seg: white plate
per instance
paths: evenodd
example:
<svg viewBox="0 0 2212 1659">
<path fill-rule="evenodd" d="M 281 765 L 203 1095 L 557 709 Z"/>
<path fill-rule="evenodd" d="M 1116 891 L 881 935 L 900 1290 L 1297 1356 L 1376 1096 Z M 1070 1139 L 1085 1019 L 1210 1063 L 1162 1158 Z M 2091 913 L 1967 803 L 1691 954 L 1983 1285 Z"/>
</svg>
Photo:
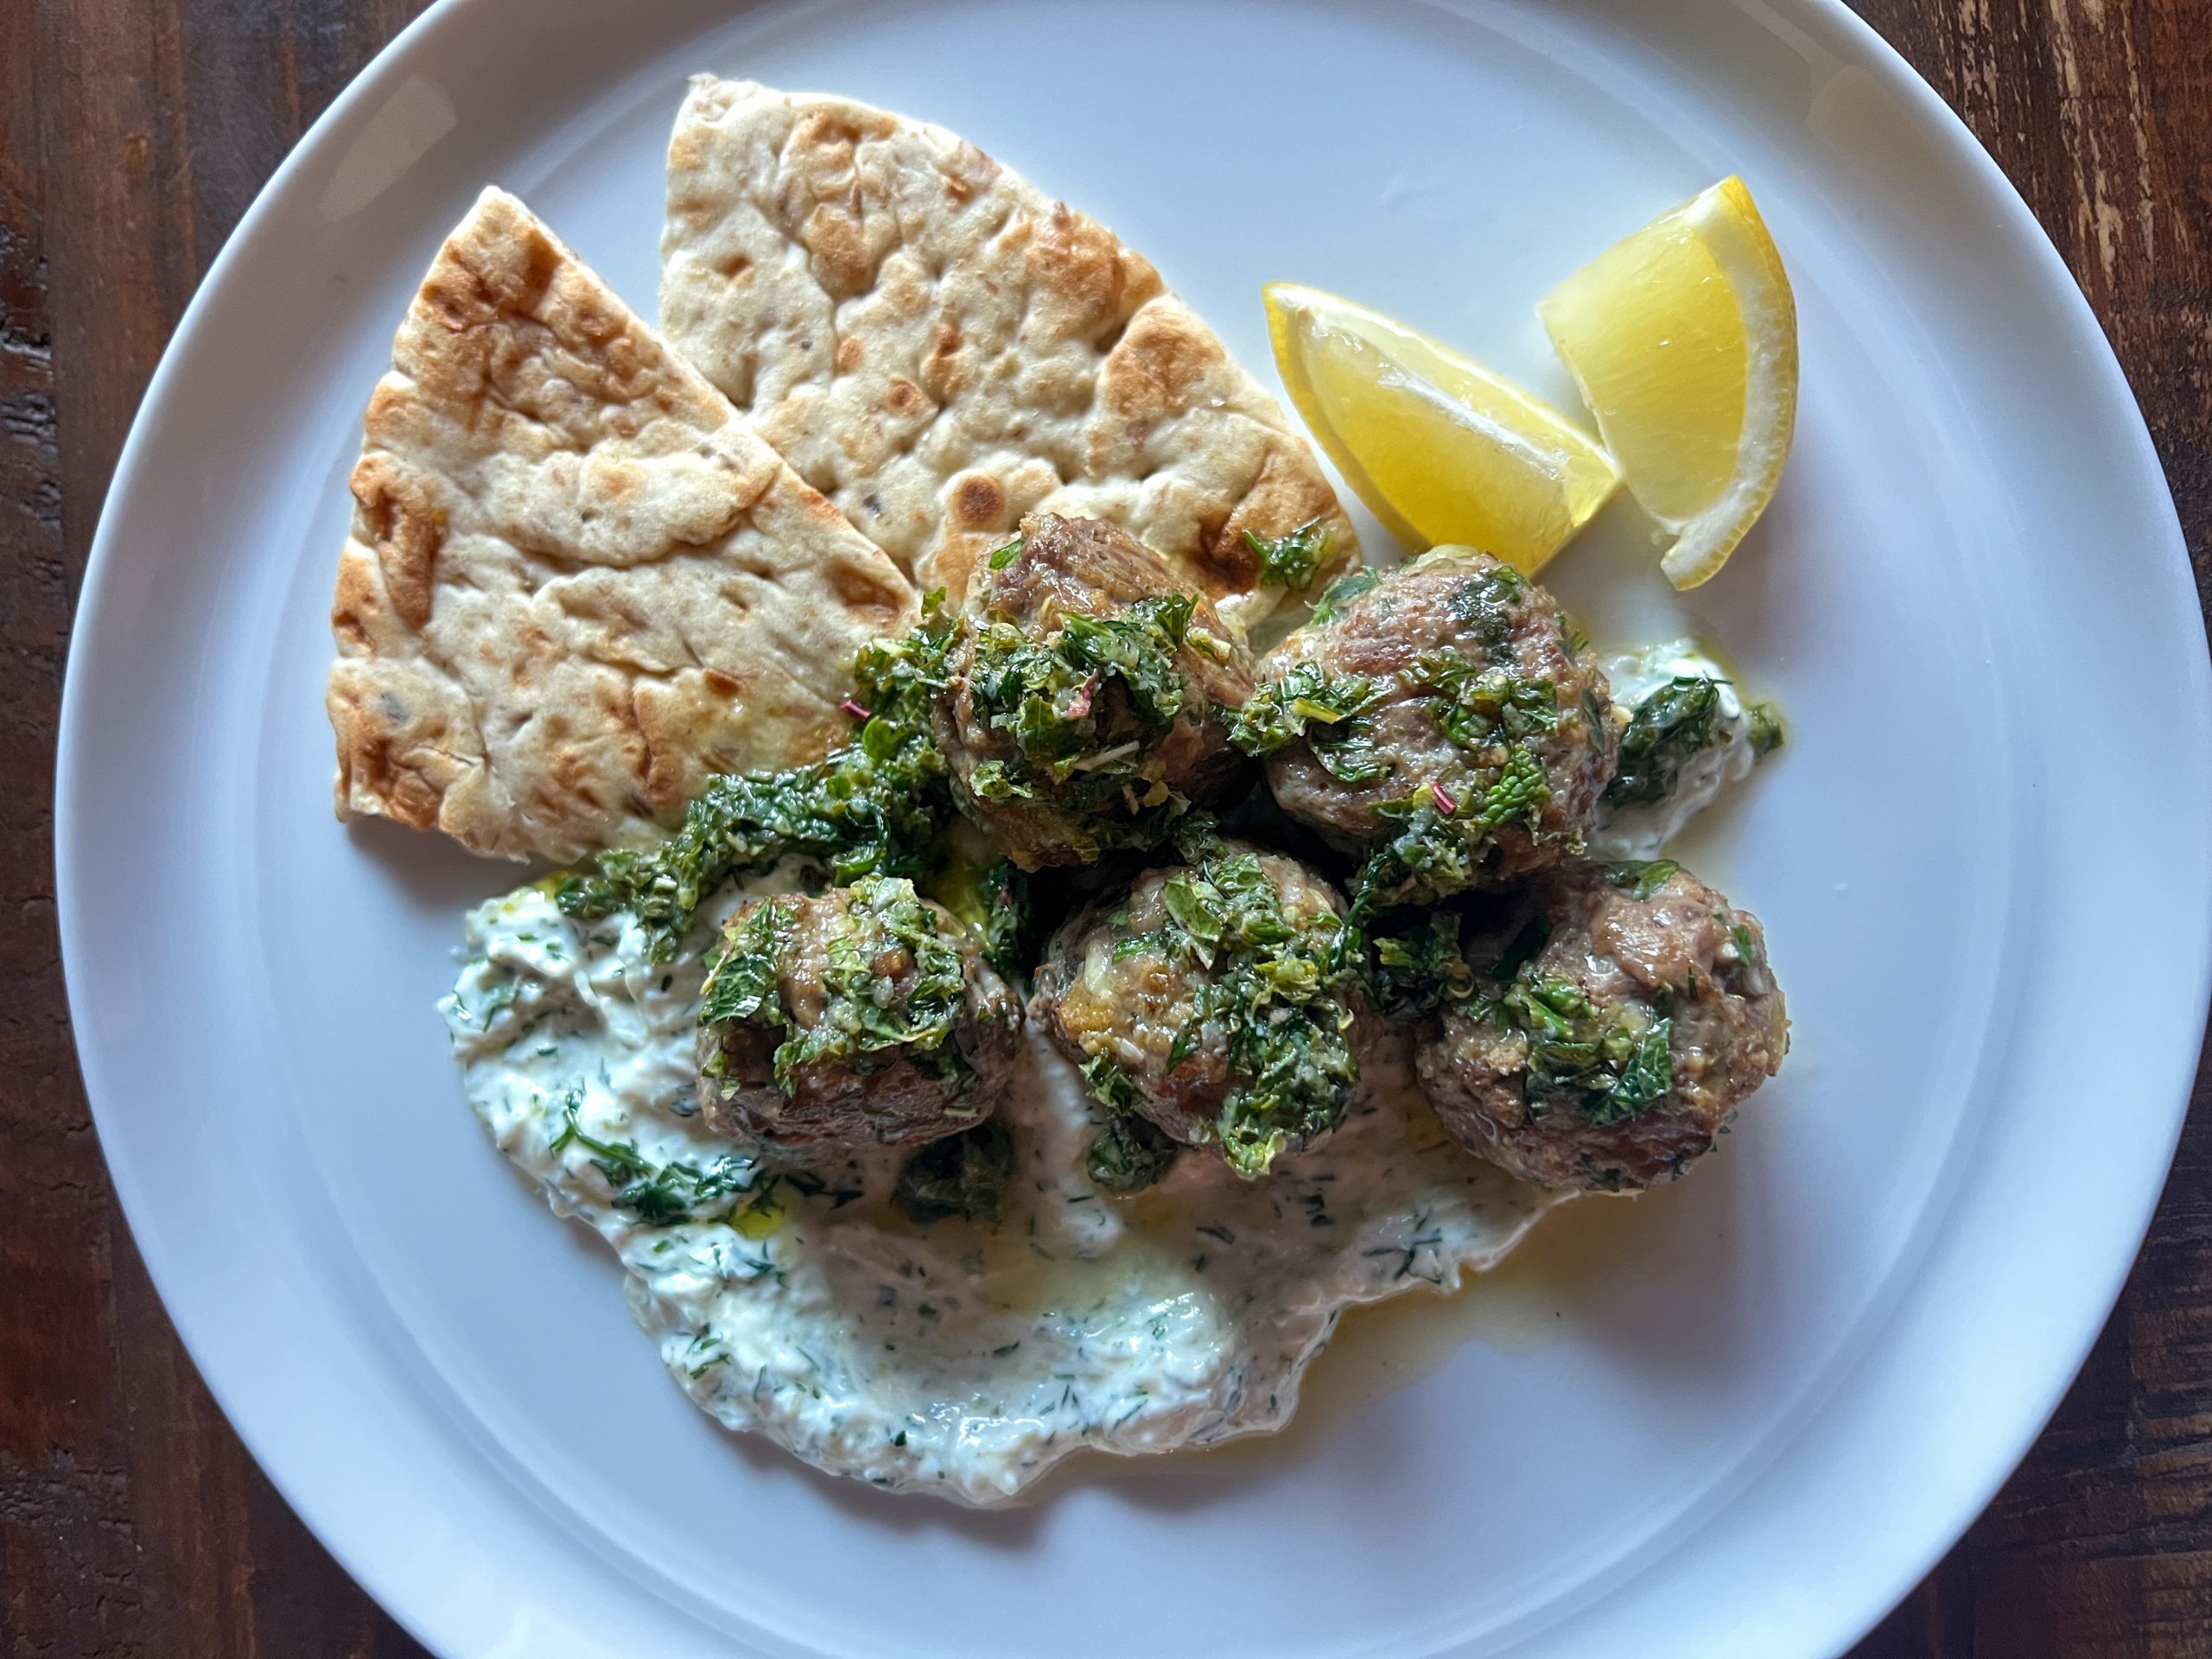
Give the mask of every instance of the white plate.
<svg viewBox="0 0 2212 1659">
<path fill-rule="evenodd" d="M 71 1004 L 101 1137 L 143 1255 L 205 1377 L 275 1481 L 352 1573 L 447 1655 L 1567 1653 L 1777 1656 L 1839 1649 L 1880 1614 L 1978 1511 L 2053 1406 L 2113 1300 L 2162 1182 L 2197 1050 L 2212 934 L 2212 734 L 2204 644 L 2174 513 L 2143 425 L 2090 313 L 2017 196 L 1929 90 L 1841 7 L 1805 0 L 1685 4 L 860 3 L 731 7 L 726 0 L 467 0 L 410 29 L 319 123 L 240 226 L 171 344 L 119 467 L 84 594 L 66 696 L 57 850 Z M 1282 1451 L 1065 1485 L 1045 1505 L 988 1517 L 839 1485 L 715 1429 L 682 1399 L 624 1312 L 614 1261 L 527 1194 L 464 1109 L 435 1015 L 463 906 L 509 878 L 424 836 L 330 821 L 325 618 L 361 410 L 406 299 L 442 235 L 488 179 L 518 191 L 641 309 L 652 308 L 664 133 L 695 68 L 846 92 L 950 125 L 1123 231 L 1264 375 L 1260 282 L 1289 276 L 1361 296 L 1566 397 L 1530 308 L 1549 284 L 1624 230 L 1733 169 L 1754 187 L 1798 284 L 1805 388 L 1795 461 L 1773 508 L 1726 574 L 1682 607 L 1792 718 L 1792 744 L 1704 842 L 1701 867 L 1764 918 L 1798 1023 L 1796 1053 L 1723 1154 L 1677 1190 L 1566 1212 L 1453 1330 L 1484 1333 L 1393 1392 L 1369 1354 L 1338 1363 L 1328 1424 Z M 1600 640 L 1671 619 L 1624 505 L 1556 568 Z"/>
</svg>

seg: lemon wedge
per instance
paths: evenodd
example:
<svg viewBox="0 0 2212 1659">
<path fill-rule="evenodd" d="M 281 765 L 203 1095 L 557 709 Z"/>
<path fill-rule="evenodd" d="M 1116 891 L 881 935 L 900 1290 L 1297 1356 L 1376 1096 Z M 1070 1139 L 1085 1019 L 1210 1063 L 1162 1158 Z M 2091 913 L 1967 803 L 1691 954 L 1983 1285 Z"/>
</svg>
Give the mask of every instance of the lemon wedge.
<svg viewBox="0 0 2212 1659">
<path fill-rule="evenodd" d="M 1392 533 L 1416 550 L 1445 543 L 1471 543 L 1532 575 L 1599 509 L 1619 486 L 1619 470 L 1591 435 L 1543 401 L 1428 336 L 1344 298 L 1299 284 L 1276 283 L 1263 289 L 1272 343 L 1281 376 L 1302 417 L 1342 474 Z"/>
<path fill-rule="evenodd" d="M 1556 351 L 1573 373 L 1632 495 L 1673 539 L 1661 568 L 1675 588 L 1692 588 L 1715 575 L 1772 498 L 1790 446 L 1797 398 L 1798 362 L 1795 300 L 1782 261 L 1747 188 L 1733 175 L 1623 239 L 1553 289 L 1537 309 Z"/>
</svg>

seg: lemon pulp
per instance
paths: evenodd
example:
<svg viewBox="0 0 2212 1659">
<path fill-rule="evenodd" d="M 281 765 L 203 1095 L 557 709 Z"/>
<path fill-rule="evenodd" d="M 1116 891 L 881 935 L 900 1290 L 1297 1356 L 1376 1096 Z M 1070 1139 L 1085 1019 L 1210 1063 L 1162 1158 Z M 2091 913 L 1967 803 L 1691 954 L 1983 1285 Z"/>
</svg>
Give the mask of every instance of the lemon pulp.
<svg viewBox="0 0 2212 1659">
<path fill-rule="evenodd" d="M 1303 419 L 1348 482 L 1394 535 L 1416 550 L 1444 543 L 1470 543 L 1533 574 L 1602 506 L 1620 483 L 1619 471 L 1598 442 L 1559 410 L 1463 354 L 1401 323 L 1344 298 L 1302 285 L 1277 283 L 1264 289 L 1273 346 L 1281 377 Z"/>
<path fill-rule="evenodd" d="M 1676 588 L 1694 588 L 1716 573 L 1773 496 L 1790 445 L 1797 397 L 1798 360 L 1794 300 L 1782 261 L 1747 188 L 1733 175 L 1627 237 L 1557 286 L 1537 308 L 1556 351 L 1573 373 L 1631 493 L 1673 541 L 1661 567 Z"/>
</svg>

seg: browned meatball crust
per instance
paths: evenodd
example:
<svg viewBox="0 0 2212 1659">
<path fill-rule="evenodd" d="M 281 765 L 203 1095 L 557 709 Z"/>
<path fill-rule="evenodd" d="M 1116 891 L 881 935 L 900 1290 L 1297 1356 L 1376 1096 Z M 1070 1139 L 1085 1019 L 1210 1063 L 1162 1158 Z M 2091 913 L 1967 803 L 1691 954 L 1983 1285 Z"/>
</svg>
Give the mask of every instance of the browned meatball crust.
<svg viewBox="0 0 2212 1659">
<path fill-rule="evenodd" d="M 731 918 L 709 958 L 698 1036 L 700 1107 L 717 1132 L 796 1160 L 870 1144 L 913 1143 L 957 1132 L 988 1118 L 1008 1087 L 1023 1016 L 1016 996 L 982 957 L 980 943 L 964 925 L 901 880 L 873 877 L 816 895 L 779 895 L 748 901 Z"/>
<path fill-rule="evenodd" d="M 1109 1111 L 1134 1111 L 1180 1144 L 1211 1147 L 1248 1176 L 1341 1121 L 1357 1080 L 1361 1015 L 1356 950 L 1338 895 L 1326 881 L 1287 855 L 1224 842 L 1196 863 L 1147 871 L 1124 895 L 1092 904 L 1060 928 L 1037 973 L 1030 1012 L 1063 1053 L 1084 1069 L 1094 1095 Z"/>
<path fill-rule="evenodd" d="M 1259 692 L 1236 729 L 1240 746 L 1267 755 L 1267 778 L 1281 807 L 1341 845 L 1370 852 L 1361 894 L 1364 905 L 1424 903 L 1471 886 L 1499 886 L 1552 865 L 1578 849 L 1612 768 L 1619 733 L 1605 676 L 1548 592 L 1501 562 L 1471 549 L 1443 547 L 1395 571 L 1350 577 L 1262 665 Z"/>
<path fill-rule="evenodd" d="M 1778 1070 L 1787 1050 L 1789 1021 L 1758 919 L 1672 862 L 1603 867 L 1575 861 L 1541 879 L 1501 925 L 1477 934 L 1465 948 L 1477 988 L 1473 1000 L 1449 1006 L 1423 1034 L 1415 1050 L 1421 1085 L 1444 1126 L 1463 1145 L 1527 1180 L 1554 1189 L 1624 1192 L 1677 1177 L 1708 1149 L 1738 1104 Z"/>
<path fill-rule="evenodd" d="M 960 807 L 1025 869 L 1088 862 L 1109 849 L 1157 846 L 1191 804 L 1215 801 L 1245 765 L 1228 742 L 1227 722 L 1252 690 L 1249 652 L 1204 596 L 1180 589 L 1166 563 L 1126 532 L 1106 522 L 1043 514 L 1023 520 L 1020 538 L 978 569 L 949 658 L 950 690 L 935 704 L 933 723 Z"/>
</svg>

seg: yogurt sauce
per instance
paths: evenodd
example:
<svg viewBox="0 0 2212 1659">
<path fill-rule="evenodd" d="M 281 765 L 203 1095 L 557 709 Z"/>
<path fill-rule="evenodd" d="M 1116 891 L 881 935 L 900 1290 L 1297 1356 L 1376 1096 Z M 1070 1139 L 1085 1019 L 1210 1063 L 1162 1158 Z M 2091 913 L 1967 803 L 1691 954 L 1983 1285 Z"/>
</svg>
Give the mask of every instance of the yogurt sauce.
<svg viewBox="0 0 2212 1659">
<path fill-rule="evenodd" d="M 1420 1098 L 1402 1034 L 1370 1059 L 1353 1115 L 1315 1153 L 1279 1160 L 1268 1179 L 1246 1184 L 1205 1154 L 1185 1154 L 1160 1185 L 1128 1200 L 1101 1195 L 1082 1173 L 1093 1122 L 1081 1077 L 1033 1030 L 1006 1112 L 1020 1160 L 996 1228 L 956 1219 L 916 1227 L 889 1203 L 901 1154 L 870 1154 L 834 1171 L 778 1172 L 709 1130 L 696 1112 L 695 1040 L 704 950 L 744 894 L 796 887 L 795 868 L 748 882 L 711 906 L 671 963 L 649 963 L 634 923 L 571 921 L 539 885 L 484 903 L 467 917 L 460 981 L 441 1004 L 476 1115 L 556 1211 L 593 1226 L 624 1262 L 628 1304 L 680 1386 L 725 1426 L 762 1433 L 823 1471 L 985 1506 L 1005 1503 L 1074 1451 L 1154 1453 L 1280 1429 L 1296 1408 L 1300 1378 L 1347 1307 L 1422 1288 L 1449 1289 L 1503 1257 L 1558 1197 L 1517 1181 L 1452 1143 Z M 1686 763 L 1669 798 L 1604 814 L 1587 846 L 1594 859 L 1648 859 L 1756 761 L 1745 705 L 1725 668 L 1681 639 L 1606 660 L 1616 702 L 1631 709 L 1672 677 L 1698 675 L 1720 683 L 1716 741 Z"/>
<path fill-rule="evenodd" d="M 1155 1188 L 1127 1200 L 1103 1197 L 1082 1175 L 1091 1119 L 1081 1077 L 1033 1031 L 1007 1112 L 1020 1160 L 996 1228 L 957 1219 L 915 1227 L 888 1203 L 899 1156 L 880 1154 L 813 1175 L 779 1173 L 709 1131 L 696 1112 L 694 1039 L 704 950 L 740 894 L 732 892 L 668 964 L 650 964 L 627 918 L 579 924 L 534 886 L 480 906 L 468 916 L 459 983 L 442 1002 L 472 1108 L 556 1211 L 594 1226 L 624 1262 L 628 1304 L 680 1386 L 727 1427 L 760 1432 L 822 1470 L 984 1506 L 1004 1503 L 1071 1452 L 1159 1452 L 1280 1428 L 1295 1408 L 1300 1376 L 1348 1306 L 1426 1287 L 1446 1290 L 1500 1259 L 1557 1198 L 1514 1179 L 1451 1143 L 1420 1098 L 1402 1040 L 1371 1061 L 1352 1116 L 1315 1154 L 1279 1160 L 1268 1179 L 1246 1184 L 1205 1154 L 1186 1154 Z"/>
<path fill-rule="evenodd" d="M 1745 704 L 1728 670 L 1688 639 L 1679 639 L 1607 658 L 1603 663 L 1615 705 L 1632 711 L 1659 688 L 1675 677 L 1703 677 L 1716 682 L 1720 711 L 1714 725 L 1715 741 L 1683 764 L 1672 792 L 1659 801 L 1614 808 L 1601 802 L 1597 825 L 1585 838 L 1587 856 L 1602 861 L 1650 860 L 1728 785 L 1748 777 L 1758 761 Z"/>
</svg>

